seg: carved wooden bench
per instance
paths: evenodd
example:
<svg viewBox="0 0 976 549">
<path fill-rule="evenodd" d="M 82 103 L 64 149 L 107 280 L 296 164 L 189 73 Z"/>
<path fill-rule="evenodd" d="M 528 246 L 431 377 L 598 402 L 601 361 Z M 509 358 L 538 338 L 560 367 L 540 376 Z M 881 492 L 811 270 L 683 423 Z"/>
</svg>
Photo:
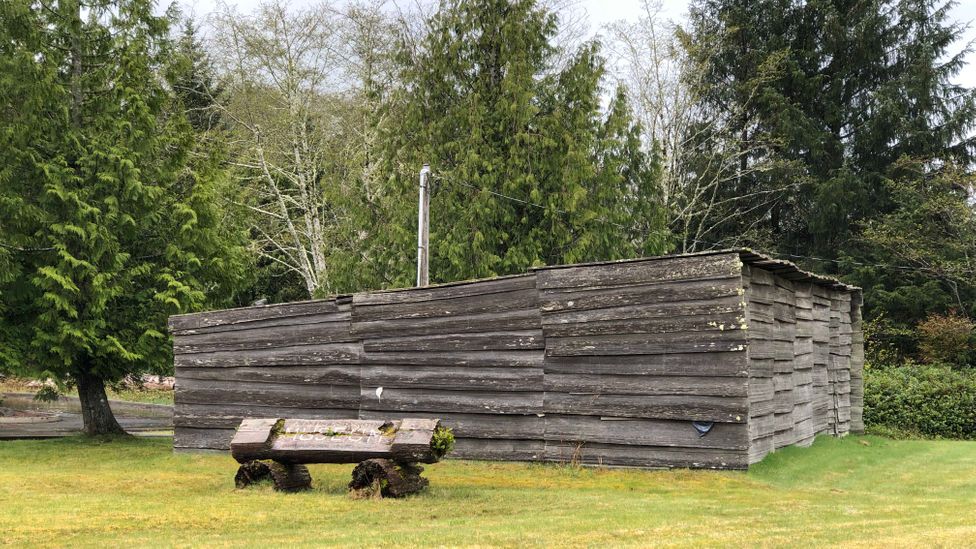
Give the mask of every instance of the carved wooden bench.
<svg viewBox="0 0 976 549">
<path fill-rule="evenodd" d="M 375 496 L 399 497 L 422 490 L 429 482 L 419 474 L 424 470 L 417 463 L 435 463 L 453 448 L 453 437 L 448 429 L 441 428 L 438 419 L 407 419 L 390 421 L 372 420 L 318 420 L 270 418 L 243 420 L 230 444 L 232 455 L 241 465 L 234 480 L 238 488 L 271 477 L 276 490 L 293 492 L 311 488 L 311 478 L 305 463 L 356 463 L 349 486 L 354 494 L 362 497 Z"/>
</svg>

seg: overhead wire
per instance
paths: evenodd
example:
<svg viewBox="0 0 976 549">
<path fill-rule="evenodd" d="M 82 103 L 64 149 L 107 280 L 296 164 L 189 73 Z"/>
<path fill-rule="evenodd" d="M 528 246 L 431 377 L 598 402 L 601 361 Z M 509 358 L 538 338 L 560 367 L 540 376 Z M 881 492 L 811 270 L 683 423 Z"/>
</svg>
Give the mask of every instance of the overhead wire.
<svg viewBox="0 0 976 549">
<path fill-rule="evenodd" d="M 825 263 L 846 264 L 868 267 L 914 272 L 931 273 L 931 269 L 903 265 L 868 263 L 847 259 L 832 259 L 781 252 L 763 251 L 771 255 L 795 259 L 800 259 Z M 543 205 L 508 195 L 489 189 L 470 184 L 462 181 L 451 181 L 457 184 L 480 192 L 484 192 L 496 197 L 544 210 L 550 210 L 563 215 L 571 215 L 571 212 L 553 207 Z M 628 226 L 600 217 L 593 217 L 591 221 L 599 221 L 629 231 L 637 230 L 637 226 Z M 691 242 L 711 248 L 722 248 L 720 244 L 690 238 Z M 437 177 L 438 181 L 444 178 Z"/>
</svg>

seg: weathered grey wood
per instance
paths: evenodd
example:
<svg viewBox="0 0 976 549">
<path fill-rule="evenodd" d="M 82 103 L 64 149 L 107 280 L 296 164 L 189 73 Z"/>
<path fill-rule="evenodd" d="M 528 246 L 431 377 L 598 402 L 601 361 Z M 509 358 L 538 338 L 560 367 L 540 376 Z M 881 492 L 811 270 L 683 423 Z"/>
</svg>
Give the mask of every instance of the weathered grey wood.
<svg viewBox="0 0 976 549">
<path fill-rule="evenodd" d="M 171 332 L 217 326 L 238 324 L 262 320 L 301 316 L 331 314 L 338 313 L 339 309 L 334 298 L 302 302 L 251 307 L 206 312 L 172 316 L 169 320 L 169 328 Z"/>
<path fill-rule="evenodd" d="M 405 319 L 369 321 L 357 321 L 352 324 L 351 333 L 363 339 L 368 339 L 390 337 L 442 335 L 447 334 L 468 334 L 473 333 L 536 330 L 541 329 L 541 314 L 538 309 L 529 309 L 489 313 L 430 318 L 420 320 L 411 318 Z"/>
<path fill-rule="evenodd" d="M 620 286 L 653 282 L 662 282 L 701 278 L 739 275 L 742 264 L 736 252 L 723 255 L 716 255 L 704 257 L 680 257 L 664 259 L 650 259 L 645 261 L 565 268 L 546 269 L 537 271 L 539 289 L 594 287 L 604 284 Z"/>
<path fill-rule="evenodd" d="M 586 393 L 567 393 L 545 392 L 545 413 L 630 417 L 638 418 L 745 423 L 749 412 L 747 398 L 699 396 L 677 396 L 613 395 Z"/>
<path fill-rule="evenodd" d="M 664 318 L 679 316 L 706 316 L 730 313 L 743 312 L 745 308 L 742 298 L 736 293 L 735 295 L 687 302 L 685 294 L 678 295 L 676 301 L 662 301 L 654 303 L 645 303 L 634 305 L 616 305 L 603 308 L 580 308 L 576 300 L 563 300 L 556 302 L 562 307 L 558 310 L 548 311 L 542 315 L 543 326 L 584 322 L 597 322 L 613 320 L 634 319 L 632 320 Z M 573 305 L 568 305 L 569 301 L 573 301 Z"/>
<path fill-rule="evenodd" d="M 436 416 L 441 419 L 441 425 L 452 430 L 455 436 L 461 438 L 500 439 L 528 439 L 543 440 L 545 432 L 545 416 L 538 414 L 521 415 L 515 414 L 471 414 L 448 412 L 411 412 L 397 411 L 397 417 L 409 418 L 413 417 L 428 418 Z M 390 413 L 385 411 L 362 410 L 359 415 L 363 419 L 380 419 L 389 417 Z"/>
<path fill-rule="evenodd" d="M 541 368 L 543 364 L 544 352 L 540 348 L 521 351 L 492 351 L 488 352 L 468 351 L 446 352 L 442 351 L 414 352 L 409 351 L 391 352 L 371 351 L 362 355 L 362 365 L 385 365 L 394 364 L 406 366 L 412 365 L 419 366 L 494 367 L 529 368 Z"/>
<path fill-rule="evenodd" d="M 243 419 L 249 417 L 287 417 L 305 419 L 356 419 L 358 415 L 358 408 L 301 408 L 281 406 L 264 406 L 249 404 L 191 404 L 178 402 L 174 416 L 174 426 L 179 427 L 229 429 L 238 427 Z M 378 417 L 371 419 L 382 419 Z"/>
<path fill-rule="evenodd" d="M 712 448 L 732 450 L 747 450 L 749 442 L 747 425 L 740 423 L 716 423 L 708 433 L 702 436 L 689 421 L 656 420 L 611 417 L 546 414 L 545 419 L 545 440 L 550 441 L 585 441 L 595 443 L 620 444 L 643 446 L 659 446 L 699 448 Z"/>
<path fill-rule="evenodd" d="M 447 299 L 427 302 L 380 305 L 365 307 L 353 307 L 353 322 L 404 319 L 421 319 L 482 313 L 489 313 L 536 308 L 538 292 L 532 288 L 505 293 L 478 295 L 453 299 Z"/>
<path fill-rule="evenodd" d="M 544 459 L 545 442 L 541 440 L 497 439 L 465 438 L 457 438 L 455 448 L 450 457 L 461 459 L 493 460 L 506 461 L 535 461 Z"/>
<path fill-rule="evenodd" d="M 175 420 L 177 448 L 226 448 L 234 428 L 246 417 L 365 419 L 441 417 L 457 436 L 459 458 L 568 461 L 565 451 L 577 452 L 576 461 L 605 465 L 743 467 L 782 445 L 808 445 L 816 433 L 843 435 L 863 427 L 863 347 L 858 291 L 831 279 L 802 273 L 790 264 L 743 250 L 678 257 L 535 270 L 528 275 L 415 289 L 341 296 L 328 300 L 173 317 L 172 326 L 178 382 Z M 690 421 L 716 422 L 703 438 Z"/>
<path fill-rule="evenodd" d="M 290 326 L 247 329 L 231 332 L 185 335 L 174 341 L 174 354 L 253 350 L 290 346 L 354 342 L 358 340 L 350 333 L 350 322 L 327 322 L 319 324 L 306 324 Z"/>
<path fill-rule="evenodd" d="M 236 432 L 236 428 L 216 429 L 179 427 L 174 428 L 174 448 L 181 449 L 227 450 L 231 440 Z"/>
<path fill-rule="evenodd" d="M 477 367 L 466 367 L 393 365 L 375 366 L 362 366 L 361 379 L 364 385 L 388 388 L 421 388 L 478 391 L 538 391 L 543 382 L 543 368 Z"/>
<path fill-rule="evenodd" d="M 385 458 L 407 463 L 434 463 L 441 457 L 432 446 L 433 436 L 439 424 L 438 419 L 376 420 L 328 420 L 247 418 L 243 420 L 230 444 L 232 456 L 240 463 L 256 460 L 272 460 L 283 464 L 330 463 L 354 463 L 375 458 Z"/>
<path fill-rule="evenodd" d="M 561 292 L 543 292 L 540 296 L 540 308 L 544 316 L 556 313 L 573 312 L 611 308 L 671 304 L 679 302 L 689 309 L 693 307 L 696 301 L 718 301 L 717 305 L 726 305 L 735 304 L 741 292 L 737 277 L 693 281 L 670 285 L 655 284 L 651 285 L 627 286 L 619 288 L 577 288 L 573 293 Z"/>
<path fill-rule="evenodd" d="M 456 391 L 419 388 L 384 388 L 379 396 L 376 391 L 381 387 L 362 386 L 361 409 L 366 410 L 398 412 L 402 411 L 513 414 L 543 413 L 543 392 L 520 392 Z"/>
<path fill-rule="evenodd" d="M 285 328 L 313 324 L 348 323 L 352 320 L 349 312 L 341 312 L 321 314 L 312 314 L 297 316 L 289 316 L 272 318 L 197 328 L 190 328 L 183 330 L 172 330 L 171 335 L 178 336 L 231 333 L 245 330 L 250 330 L 270 328 Z"/>
<path fill-rule="evenodd" d="M 547 356 L 544 365 L 546 374 L 586 374 L 599 375 L 616 374 L 665 376 L 669 375 L 690 376 L 717 376 L 744 377 L 749 375 L 749 367 L 745 350 L 739 350 L 728 352 L 696 353 L 678 353 L 618 356 Z"/>
<path fill-rule="evenodd" d="M 355 409 L 359 407 L 360 391 L 359 385 L 337 385 L 333 384 L 321 385 L 207 380 L 182 379 L 177 384 L 174 397 L 177 404 L 253 404 L 257 405 L 314 408 L 312 407 L 335 408 L 350 408 Z"/>
<path fill-rule="evenodd" d="M 245 417 L 277 417 L 286 416 L 302 419 L 356 419 L 358 415 L 358 408 L 302 408 L 283 406 L 242 405 L 238 404 L 196 404 L 180 403 L 174 415 L 174 425 L 197 428 L 236 428 Z"/>
<path fill-rule="evenodd" d="M 746 339 L 743 331 L 725 331 L 666 334 L 634 334 L 546 338 L 546 356 L 615 355 L 640 355 L 682 353 L 736 351 L 745 349 Z"/>
<path fill-rule="evenodd" d="M 589 443 L 578 444 L 570 443 L 549 443 L 545 446 L 545 460 L 566 463 L 577 463 L 606 466 L 657 467 L 667 468 L 676 467 L 726 469 L 744 469 L 748 467 L 748 456 L 746 451 L 696 448 L 659 447 Z"/>
<path fill-rule="evenodd" d="M 482 280 L 407 289 L 353 294 L 352 301 L 355 310 L 375 305 L 395 305 L 407 303 L 423 303 L 440 300 L 495 294 L 502 294 L 520 290 L 534 290 L 536 286 L 536 277 L 534 273 Z"/>
<path fill-rule="evenodd" d="M 264 367 L 181 368 L 178 375 L 182 379 L 282 383 L 315 384 L 358 385 L 362 377 L 360 365 L 324 365 L 322 366 L 286 366 Z"/>
<path fill-rule="evenodd" d="M 747 379 L 738 377 L 668 376 L 624 375 L 606 375 L 566 374 L 546 373 L 544 383 L 544 390 L 567 393 L 623 394 L 632 395 L 686 395 L 744 397 L 748 395 Z"/>
<path fill-rule="evenodd" d="M 247 351 L 228 351 L 208 353 L 195 353 L 176 355 L 174 359 L 175 368 L 212 367 L 220 368 L 258 366 L 290 366 L 340 364 L 358 364 L 362 353 L 362 344 L 358 342 L 333 344 L 280 347 Z"/>
<path fill-rule="evenodd" d="M 546 345 L 541 330 L 519 332 L 498 332 L 492 333 L 439 335 L 423 337 L 402 337 L 366 340 L 363 344 L 364 352 L 369 353 L 375 352 L 420 351 L 466 351 L 521 350 L 544 349 Z"/>
<path fill-rule="evenodd" d="M 597 322 L 593 321 L 586 321 L 564 324 L 548 324 L 544 326 L 545 337 L 565 337 L 595 335 L 638 334 L 666 334 L 696 332 L 719 332 L 741 330 L 745 323 L 742 311 L 719 313 L 706 316 L 676 316 L 654 319 L 616 319 Z"/>
</svg>

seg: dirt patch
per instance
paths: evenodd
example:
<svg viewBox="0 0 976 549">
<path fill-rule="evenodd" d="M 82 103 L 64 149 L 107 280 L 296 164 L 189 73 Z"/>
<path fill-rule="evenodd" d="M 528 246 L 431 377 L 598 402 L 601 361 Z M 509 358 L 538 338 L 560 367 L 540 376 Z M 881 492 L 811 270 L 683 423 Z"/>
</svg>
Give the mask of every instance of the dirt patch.
<svg viewBox="0 0 976 549">
<path fill-rule="evenodd" d="M 35 423 L 54 422 L 59 421 L 61 413 L 55 412 L 51 412 L 32 410 L 15 409 L 0 406 L 0 424 L 23 423 Z"/>
</svg>

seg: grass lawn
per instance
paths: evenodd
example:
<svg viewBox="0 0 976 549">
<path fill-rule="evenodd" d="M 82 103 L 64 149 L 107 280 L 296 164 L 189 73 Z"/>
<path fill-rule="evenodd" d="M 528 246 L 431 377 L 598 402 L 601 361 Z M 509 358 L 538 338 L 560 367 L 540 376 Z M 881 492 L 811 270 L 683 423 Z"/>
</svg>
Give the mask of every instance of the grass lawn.
<svg viewBox="0 0 976 549">
<path fill-rule="evenodd" d="M 97 442 L 80 438 L 44 441 L 17 441 L 0 443 L 0 543 L 36 546 L 312 546 L 323 545 L 496 546 L 744 546 L 841 545 L 877 547 L 976 546 L 976 442 L 932 441 L 896 441 L 873 437 L 852 437 L 845 439 L 820 438 L 812 448 L 778 451 L 748 473 L 735 472 L 578 469 L 567 466 L 449 461 L 429 466 L 430 491 L 404 500 L 351 500 L 344 491 L 353 465 L 310 466 L 316 489 L 305 494 L 278 494 L 268 485 L 237 491 L 232 483 L 236 465 L 228 455 L 171 453 L 171 439 Z"/>
</svg>

